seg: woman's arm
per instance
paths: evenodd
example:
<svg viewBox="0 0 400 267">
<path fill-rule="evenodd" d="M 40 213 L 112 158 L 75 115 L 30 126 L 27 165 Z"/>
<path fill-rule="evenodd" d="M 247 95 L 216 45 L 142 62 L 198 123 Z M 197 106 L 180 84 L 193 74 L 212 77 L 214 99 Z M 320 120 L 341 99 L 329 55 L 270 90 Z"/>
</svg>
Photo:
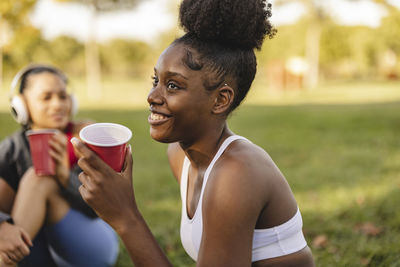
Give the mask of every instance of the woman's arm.
<svg viewBox="0 0 400 267">
<path fill-rule="evenodd" d="M 33 246 L 29 236 L 21 227 L 13 225 L 11 222 L 12 221 L 10 215 L 7 215 L 10 213 L 15 196 L 14 190 L 0 177 L 0 258 L 7 264 L 15 264 L 17 263 L 30 253 L 29 246 Z"/>
<path fill-rule="evenodd" d="M 267 193 L 264 189 L 264 185 L 255 176 L 259 175 L 248 168 L 247 164 L 241 158 L 227 162 L 226 160 L 215 165 L 213 171 L 210 175 L 203 197 L 203 231 L 201 244 L 197 261 L 197 266 L 251 266 L 252 248 L 252 244 L 254 231 L 259 215 L 265 204 L 265 200 Z"/>
<path fill-rule="evenodd" d="M 0 220 L 0 259 L 7 264 L 16 264 L 20 261 L 30 253 L 29 247 L 31 247 L 32 243 L 28 234 L 21 227 L 17 226 L 5 221 L 1 222 Z"/>
<path fill-rule="evenodd" d="M 15 197 L 15 192 L 7 182 L 1 177 L 0 178 L 0 211 L 10 214 Z"/>
<path fill-rule="evenodd" d="M 124 243 L 132 259 L 136 266 L 171 266 L 168 260 L 159 246 L 140 213 L 137 207 L 134 194 L 132 182 L 132 156 L 130 146 L 126 154 L 124 167 L 121 173 L 117 173 L 107 165 L 93 152 L 79 140 L 75 138 L 71 140 L 80 157 L 78 164 L 84 171 L 78 176 L 82 184 L 79 190 L 84 200 L 95 210 L 97 214 L 113 227 L 120 236 Z"/>
</svg>

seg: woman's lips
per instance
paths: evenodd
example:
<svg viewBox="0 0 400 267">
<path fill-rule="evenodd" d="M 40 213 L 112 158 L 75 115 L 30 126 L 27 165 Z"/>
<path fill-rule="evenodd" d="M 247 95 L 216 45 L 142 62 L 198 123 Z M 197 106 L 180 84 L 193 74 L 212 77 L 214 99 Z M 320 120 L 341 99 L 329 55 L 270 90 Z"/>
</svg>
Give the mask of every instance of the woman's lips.
<svg viewBox="0 0 400 267">
<path fill-rule="evenodd" d="M 148 118 L 148 122 L 152 125 L 159 125 L 164 123 L 170 119 L 170 117 L 166 115 L 159 113 L 151 112 L 151 113 Z"/>
<path fill-rule="evenodd" d="M 54 114 L 50 116 L 53 118 L 53 119 L 59 121 L 57 120 L 62 120 L 66 117 L 65 114 Z"/>
</svg>

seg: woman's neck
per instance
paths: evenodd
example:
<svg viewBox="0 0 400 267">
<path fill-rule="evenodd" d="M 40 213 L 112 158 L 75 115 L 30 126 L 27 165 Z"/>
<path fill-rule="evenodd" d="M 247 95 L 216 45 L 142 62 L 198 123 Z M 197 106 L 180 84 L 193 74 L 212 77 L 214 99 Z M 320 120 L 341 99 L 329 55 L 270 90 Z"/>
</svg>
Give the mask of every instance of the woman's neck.
<svg viewBox="0 0 400 267">
<path fill-rule="evenodd" d="M 181 146 L 191 163 L 192 167 L 199 169 L 207 168 L 210 163 L 217 152 L 222 143 L 225 139 L 233 134 L 229 129 L 225 122 L 221 127 L 217 128 L 213 131 L 209 131 L 208 133 L 197 140 L 190 145 L 186 145 L 182 143 L 180 143 Z"/>
<path fill-rule="evenodd" d="M 33 130 L 38 130 L 46 128 L 47 127 L 43 127 L 39 125 L 33 124 L 31 124 L 28 128 L 32 129 Z M 65 124 L 65 127 L 59 128 L 53 128 L 62 132 L 66 132 L 70 126 L 71 122 L 68 122 L 66 126 Z M 51 129 L 53 129 L 52 127 Z"/>
</svg>

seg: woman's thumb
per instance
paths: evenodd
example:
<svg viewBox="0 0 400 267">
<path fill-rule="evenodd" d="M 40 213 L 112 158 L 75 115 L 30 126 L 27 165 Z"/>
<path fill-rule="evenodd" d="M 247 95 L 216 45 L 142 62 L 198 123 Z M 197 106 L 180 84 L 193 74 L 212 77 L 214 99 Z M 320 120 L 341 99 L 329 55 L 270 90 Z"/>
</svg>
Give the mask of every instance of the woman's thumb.
<svg viewBox="0 0 400 267">
<path fill-rule="evenodd" d="M 125 158 L 124 165 L 122 173 L 124 174 L 128 174 L 130 176 L 132 173 L 133 164 L 132 149 L 130 144 L 129 144 L 126 149 L 126 153 Z"/>
</svg>

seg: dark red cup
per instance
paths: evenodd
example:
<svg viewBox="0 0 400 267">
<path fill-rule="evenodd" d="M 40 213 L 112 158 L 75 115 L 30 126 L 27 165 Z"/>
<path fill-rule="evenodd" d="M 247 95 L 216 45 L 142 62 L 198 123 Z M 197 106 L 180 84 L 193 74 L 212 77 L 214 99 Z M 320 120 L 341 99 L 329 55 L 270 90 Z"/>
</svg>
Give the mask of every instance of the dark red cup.
<svg viewBox="0 0 400 267">
<path fill-rule="evenodd" d="M 86 143 L 88 147 L 92 150 L 106 163 L 113 169 L 119 173 L 122 169 L 125 158 L 127 142 L 131 139 L 132 133 L 129 128 L 119 124 L 111 123 L 97 123 L 86 126 L 82 129 L 79 134 L 82 141 Z"/>
<path fill-rule="evenodd" d="M 29 142 L 32 161 L 36 174 L 40 176 L 49 175 L 56 175 L 56 166 L 55 162 L 49 153 L 50 148 L 49 143 L 50 138 L 55 134 L 56 130 L 54 129 L 42 129 L 40 130 L 30 130 L 26 132 Z"/>
</svg>

